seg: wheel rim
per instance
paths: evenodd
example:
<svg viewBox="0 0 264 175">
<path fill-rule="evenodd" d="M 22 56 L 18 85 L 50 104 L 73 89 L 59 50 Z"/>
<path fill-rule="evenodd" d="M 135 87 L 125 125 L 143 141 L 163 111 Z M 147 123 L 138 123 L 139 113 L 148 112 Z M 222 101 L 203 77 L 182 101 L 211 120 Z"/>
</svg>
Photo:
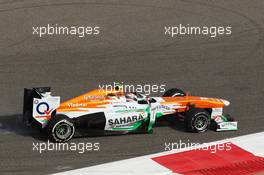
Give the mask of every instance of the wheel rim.
<svg viewBox="0 0 264 175">
<path fill-rule="evenodd" d="M 69 124 L 65 123 L 61 123 L 57 125 L 55 129 L 55 133 L 58 138 L 63 140 L 68 138 L 72 133 L 72 128 Z"/>
<path fill-rule="evenodd" d="M 208 120 L 207 116 L 201 115 L 199 115 L 194 121 L 194 126 L 197 130 L 202 131 L 206 129 L 208 125 Z"/>
</svg>

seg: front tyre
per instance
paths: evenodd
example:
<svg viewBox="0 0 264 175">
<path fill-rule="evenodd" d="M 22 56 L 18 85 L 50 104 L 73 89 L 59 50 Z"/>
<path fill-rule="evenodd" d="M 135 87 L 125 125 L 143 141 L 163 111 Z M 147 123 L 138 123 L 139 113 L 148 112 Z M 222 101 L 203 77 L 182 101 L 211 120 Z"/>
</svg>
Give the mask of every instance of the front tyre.
<svg viewBox="0 0 264 175">
<path fill-rule="evenodd" d="M 64 115 L 55 115 L 49 122 L 47 126 L 47 133 L 50 139 L 56 142 L 66 142 L 70 140 L 74 135 L 75 131 L 75 127 L 73 122 L 71 119 Z"/>
<path fill-rule="evenodd" d="M 205 110 L 203 109 L 191 108 L 190 110 L 186 112 L 184 121 L 185 127 L 187 131 L 201 133 L 199 132 L 204 132 L 208 130 L 210 126 L 210 117 L 209 113 Z"/>
</svg>

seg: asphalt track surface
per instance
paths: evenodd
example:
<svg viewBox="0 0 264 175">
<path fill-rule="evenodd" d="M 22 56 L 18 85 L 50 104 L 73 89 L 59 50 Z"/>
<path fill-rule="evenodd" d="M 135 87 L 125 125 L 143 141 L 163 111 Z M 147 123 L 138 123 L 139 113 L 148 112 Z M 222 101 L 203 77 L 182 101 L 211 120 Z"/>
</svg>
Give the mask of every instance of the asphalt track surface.
<svg viewBox="0 0 264 175">
<path fill-rule="evenodd" d="M 263 131 L 264 117 L 263 99 L 264 71 L 264 21 L 264 0 L 235 0 L 231 1 L 217 0 L 169 0 L 151 1 L 141 0 L 81 1 L 59 0 L 55 1 L 25 0 L 0 0 L 0 89 L 1 95 L 0 116 L 0 174 L 44 174 L 64 171 L 163 151 L 165 147 L 164 142 L 196 142 L 200 143 Z M 36 131 L 23 126 L 21 122 L 23 87 L 46 86 L 52 86 L 54 94 L 59 95 L 65 100 L 97 87 L 101 84 L 111 83 L 117 80 L 132 84 L 166 84 L 166 88 L 177 87 L 190 91 L 194 95 L 217 97 L 225 98 L 231 101 L 231 105 L 226 111 L 231 114 L 239 121 L 240 130 L 235 132 L 225 132 L 219 133 L 211 131 L 202 134 L 186 133 L 180 125 L 170 126 L 162 126 L 155 128 L 153 134 L 79 138 L 72 140 L 76 142 L 100 142 L 100 150 L 80 154 L 76 152 L 48 151 L 41 154 L 36 151 L 32 151 L 32 143 L 46 141 L 45 136 Z M 101 35 L 94 37 L 79 38 L 75 36 L 52 36 L 40 38 L 32 34 L 32 27 L 49 24 L 68 25 L 97 25 L 101 27 Z M 232 25 L 232 35 L 213 38 L 206 36 L 186 36 L 170 38 L 164 35 L 164 26 L 181 24 L 185 24 L 210 26 L 215 25 Z"/>
</svg>

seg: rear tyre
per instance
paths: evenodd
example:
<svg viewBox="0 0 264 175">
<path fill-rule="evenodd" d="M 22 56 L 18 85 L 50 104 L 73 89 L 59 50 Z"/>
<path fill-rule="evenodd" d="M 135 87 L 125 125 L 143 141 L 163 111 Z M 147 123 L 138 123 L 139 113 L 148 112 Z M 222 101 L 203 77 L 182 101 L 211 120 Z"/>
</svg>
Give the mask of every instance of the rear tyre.
<svg viewBox="0 0 264 175">
<path fill-rule="evenodd" d="M 168 90 L 164 93 L 163 97 L 175 97 L 182 96 L 180 97 L 186 96 L 185 92 L 180 89 L 174 88 Z"/>
<path fill-rule="evenodd" d="M 186 130 L 190 132 L 194 132 L 198 133 L 207 131 L 208 130 L 210 126 L 210 122 L 211 122 L 209 113 L 205 110 L 203 109 L 191 108 L 190 110 L 186 112 L 185 116 L 184 123 Z"/>
<path fill-rule="evenodd" d="M 75 131 L 75 127 L 73 122 L 71 119 L 64 115 L 55 115 L 49 122 L 47 126 L 47 133 L 49 137 L 52 141 L 59 142 L 65 142 L 70 140 L 74 135 Z"/>
</svg>

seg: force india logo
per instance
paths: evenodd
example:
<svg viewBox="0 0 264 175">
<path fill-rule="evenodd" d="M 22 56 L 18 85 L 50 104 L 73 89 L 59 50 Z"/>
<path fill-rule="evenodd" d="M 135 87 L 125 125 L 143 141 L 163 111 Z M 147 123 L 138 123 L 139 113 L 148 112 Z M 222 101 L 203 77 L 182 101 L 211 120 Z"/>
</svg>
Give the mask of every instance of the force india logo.
<svg viewBox="0 0 264 175">
<path fill-rule="evenodd" d="M 151 109 L 154 110 L 159 110 L 162 109 L 169 110 L 171 109 L 167 106 L 163 105 L 159 105 Z"/>
<path fill-rule="evenodd" d="M 111 119 L 108 120 L 109 125 L 122 125 L 130 123 L 133 123 L 137 121 L 143 120 L 143 116 L 141 115 L 138 116 L 136 115 L 132 116 L 124 117 L 121 118 Z"/>
</svg>

